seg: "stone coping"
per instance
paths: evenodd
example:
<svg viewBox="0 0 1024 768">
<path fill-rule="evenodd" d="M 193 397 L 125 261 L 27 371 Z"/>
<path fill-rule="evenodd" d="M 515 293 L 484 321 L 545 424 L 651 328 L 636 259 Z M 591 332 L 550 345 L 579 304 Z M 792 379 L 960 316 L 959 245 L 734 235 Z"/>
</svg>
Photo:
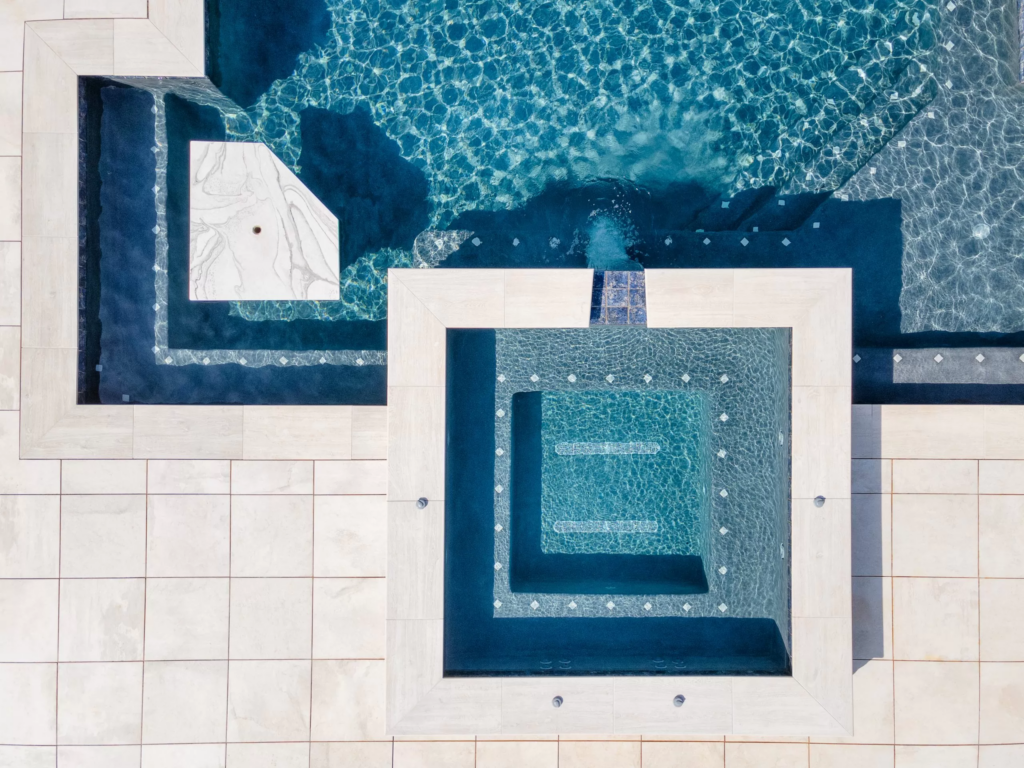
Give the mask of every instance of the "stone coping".
<svg viewBox="0 0 1024 768">
<path fill-rule="evenodd" d="M 756 736 L 847 736 L 852 730 L 852 656 L 850 575 L 851 346 L 852 274 L 847 269 L 651 270 L 646 272 L 649 327 L 788 327 L 792 329 L 792 562 L 793 673 L 791 677 L 671 677 L 447 678 L 443 676 L 446 328 L 563 328 L 588 326 L 592 271 L 547 269 L 487 270 L 390 270 L 389 275 L 388 487 L 387 729 L 393 735 L 628 733 L 667 734 L 742 734 Z M 685 707 L 673 708 L 670 699 L 682 690 L 688 698 Z M 431 501 L 426 510 L 417 510 L 414 501 L 423 496 Z M 567 702 L 556 710 L 550 704 L 558 694 Z M 822 509 L 813 505 L 819 494 L 828 500 Z"/>
</svg>

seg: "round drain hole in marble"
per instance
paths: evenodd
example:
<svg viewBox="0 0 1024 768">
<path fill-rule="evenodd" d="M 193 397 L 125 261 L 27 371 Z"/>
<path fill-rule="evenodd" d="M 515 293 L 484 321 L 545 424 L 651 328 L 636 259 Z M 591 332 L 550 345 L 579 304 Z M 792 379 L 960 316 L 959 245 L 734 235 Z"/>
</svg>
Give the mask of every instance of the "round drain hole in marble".
<svg viewBox="0 0 1024 768">
<path fill-rule="evenodd" d="M 262 229 L 261 227 L 257 225 L 252 227 L 252 232 L 257 235 L 261 234 Z"/>
<path fill-rule="evenodd" d="M 562 706 L 564 699 L 560 696 L 555 696 L 552 700 L 552 707 L 558 708 Z"/>
<path fill-rule="evenodd" d="M 682 707 L 685 701 L 685 697 L 681 694 L 674 696 L 673 703 L 675 707 Z"/>
</svg>

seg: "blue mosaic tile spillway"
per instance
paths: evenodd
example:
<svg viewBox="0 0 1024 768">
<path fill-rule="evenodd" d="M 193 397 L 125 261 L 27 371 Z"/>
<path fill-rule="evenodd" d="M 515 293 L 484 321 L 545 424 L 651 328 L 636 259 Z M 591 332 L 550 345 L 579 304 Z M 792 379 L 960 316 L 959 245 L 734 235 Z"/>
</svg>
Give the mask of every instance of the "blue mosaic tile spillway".
<svg viewBox="0 0 1024 768">
<path fill-rule="evenodd" d="M 497 330 L 494 414 L 494 617 L 715 617 L 772 618 L 789 637 L 790 329 L 654 329 L 600 325 L 587 329 L 541 330 Z M 561 578 L 557 591 L 517 591 L 514 571 L 522 482 L 519 467 L 525 460 L 517 410 L 528 396 L 541 398 L 540 439 L 533 445 L 541 454 L 541 513 L 543 546 L 562 553 L 631 552 L 640 560 L 670 553 L 700 554 L 707 574 L 706 588 L 678 592 L 631 594 L 619 585 L 612 596 L 590 589 L 574 593 L 571 578 Z M 590 529 L 572 525 L 562 534 L 553 527 L 558 522 L 598 523 Z M 581 585 L 589 575 L 580 571 L 575 578 Z"/>
<path fill-rule="evenodd" d="M 595 325 L 646 325 L 646 306 L 645 274 L 641 271 L 595 271 L 593 285 L 590 324 Z"/>
</svg>

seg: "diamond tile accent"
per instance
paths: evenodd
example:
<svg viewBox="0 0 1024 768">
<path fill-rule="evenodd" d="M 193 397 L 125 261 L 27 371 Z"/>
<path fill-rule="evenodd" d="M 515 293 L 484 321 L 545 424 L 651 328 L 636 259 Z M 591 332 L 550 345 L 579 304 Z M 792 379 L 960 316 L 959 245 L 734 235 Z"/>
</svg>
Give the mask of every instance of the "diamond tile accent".
<svg viewBox="0 0 1024 768">
<path fill-rule="evenodd" d="M 723 613 L 727 611 L 728 607 L 725 603 L 722 603 L 717 606 L 719 610 Z"/>
<path fill-rule="evenodd" d="M 497 378 L 499 382 L 505 382 L 506 380 L 506 376 L 505 378 L 504 374 L 499 374 Z"/>
<path fill-rule="evenodd" d="M 725 575 L 728 571 L 727 567 L 723 566 L 718 569 L 719 574 Z"/>
<path fill-rule="evenodd" d="M 494 570 L 498 571 L 501 570 L 502 566 L 500 563 L 496 562 L 495 562 L 494 566 Z"/>
<path fill-rule="evenodd" d="M 934 358 L 933 358 L 936 363 L 941 363 L 944 359 L 942 355 L 940 354 L 936 354 Z"/>
<path fill-rule="evenodd" d="M 729 532 L 728 529 L 723 526 L 719 530 L 719 531 L 721 535 L 725 535 Z"/>
<path fill-rule="evenodd" d="M 893 358 L 894 362 L 898 363 L 903 359 L 902 356 L 897 353 L 898 354 L 895 354 Z"/>
<path fill-rule="evenodd" d="M 979 353 L 975 358 L 978 363 L 984 362 L 985 358 L 983 354 Z"/>
<path fill-rule="evenodd" d="M 651 375 L 649 374 L 645 374 L 643 378 L 645 382 L 649 384 L 653 379 Z"/>
<path fill-rule="evenodd" d="M 482 244 L 482 240 L 478 237 L 474 237 L 471 241 L 474 246 L 479 246 Z"/>
<path fill-rule="evenodd" d="M 615 603 L 612 601 L 608 601 L 606 604 L 606 608 L 609 610 L 613 610 L 615 607 Z"/>
<path fill-rule="evenodd" d="M 505 411 L 503 409 L 499 409 L 495 414 L 499 417 L 497 418 L 501 418 L 505 415 Z"/>
<path fill-rule="evenodd" d="M 690 611 L 692 607 L 689 603 L 685 603 L 683 606 L 684 611 L 688 612 Z"/>
<path fill-rule="evenodd" d="M 707 245 L 711 242 L 709 238 L 705 238 L 703 241 L 703 244 Z"/>
<path fill-rule="evenodd" d="M 520 242 L 518 238 L 514 238 L 512 242 L 513 246 L 516 247 L 518 246 Z"/>
<path fill-rule="evenodd" d="M 501 607 L 502 604 L 500 600 L 496 599 L 493 604 L 496 609 Z"/>
<path fill-rule="evenodd" d="M 781 243 L 785 246 L 790 246 L 791 242 L 788 238 L 784 238 Z"/>
<path fill-rule="evenodd" d="M 575 601 L 571 601 L 568 603 L 568 607 L 574 611 L 577 607 L 577 603 L 576 605 Z"/>
<path fill-rule="evenodd" d="M 720 378 L 720 382 L 724 384 L 728 382 L 729 381 L 729 377 L 727 375 L 723 374 Z"/>
<path fill-rule="evenodd" d="M 539 603 L 535 600 L 530 603 L 530 607 L 534 610 L 535 610 L 539 607 Z"/>
<path fill-rule="evenodd" d="M 726 413 L 722 413 L 719 418 L 722 422 L 727 422 L 729 418 L 727 414 Z"/>
<path fill-rule="evenodd" d="M 495 486 L 495 490 L 498 494 L 502 493 L 504 489 L 502 485 L 500 483 L 499 485 Z"/>
<path fill-rule="evenodd" d="M 749 244 L 749 240 L 748 239 L 744 237 L 740 241 L 743 246 L 747 246 Z"/>
<path fill-rule="evenodd" d="M 504 454 L 504 450 L 502 448 L 498 448 L 495 452 L 497 456 L 501 456 Z"/>
<path fill-rule="evenodd" d="M 503 526 L 499 523 L 494 526 L 494 531 L 499 532 L 503 530 Z"/>
<path fill-rule="evenodd" d="M 570 374 L 567 378 L 567 380 L 571 383 L 575 383 L 577 379 L 577 378 L 574 374 Z"/>
<path fill-rule="evenodd" d="M 539 381 L 539 376 L 536 374 L 532 374 L 530 377 L 530 381 L 535 383 Z"/>
<path fill-rule="evenodd" d="M 723 498 L 727 498 L 728 494 L 727 490 L 723 488 L 720 492 L 719 495 Z"/>
<path fill-rule="evenodd" d="M 862 358 L 859 354 L 855 354 L 853 358 L 853 362 L 855 363 L 859 363 Z"/>
<path fill-rule="evenodd" d="M 614 375 L 610 374 L 605 377 L 605 378 L 608 383 L 612 383 L 615 379 Z"/>
<path fill-rule="evenodd" d="M 681 378 L 684 383 L 688 383 L 689 382 L 691 377 L 687 374 L 683 374 Z M 1024 355 L 1021 356 L 1022 361 L 1024 361 Z"/>
<path fill-rule="evenodd" d="M 718 457 L 723 459 L 726 457 L 727 453 L 724 449 L 720 449 L 717 453 Z"/>
<path fill-rule="evenodd" d="M 646 602 L 643 607 L 645 611 L 650 611 L 652 607 L 652 605 L 650 602 Z"/>
</svg>

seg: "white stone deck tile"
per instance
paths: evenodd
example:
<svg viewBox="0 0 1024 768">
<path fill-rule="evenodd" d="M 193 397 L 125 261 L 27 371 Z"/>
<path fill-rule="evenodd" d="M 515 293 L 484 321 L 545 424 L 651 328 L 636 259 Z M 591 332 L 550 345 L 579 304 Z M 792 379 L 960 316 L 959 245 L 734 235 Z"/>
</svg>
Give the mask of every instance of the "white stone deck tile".
<svg viewBox="0 0 1024 768">
<path fill-rule="evenodd" d="M 205 74 L 205 4 L 196 0 L 149 0 L 149 19 L 153 24 L 198 70 L 200 75 Z"/>
<path fill-rule="evenodd" d="M 136 745 L 123 745 L 93 746 L 62 746 L 57 748 L 56 763 L 65 768 L 69 767 L 74 768 L 138 768 L 140 747 Z"/>
<path fill-rule="evenodd" d="M 821 494 L 827 498 L 850 499 L 850 413 L 851 389 L 847 387 L 814 387 L 794 386 L 792 394 L 792 495 L 794 499 L 812 499 Z"/>
<path fill-rule="evenodd" d="M 978 768 L 979 747 L 975 746 L 919 746 L 895 745 L 896 768 Z"/>
<path fill-rule="evenodd" d="M 146 500 L 144 495 L 63 495 L 61 501 L 61 577 L 66 578 L 109 578 L 142 577 L 146 575 Z"/>
<path fill-rule="evenodd" d="M 854 494 L 869 494 L 892 493 L 892 461 L 887 459 L 861 459 L 853 458 L 851 468 L 851 489 Z"/>
<path fill-rule="evenodd" d="M 387 597 L 385 580 L 378 578 L 316 578 L 313 587 L 313 659 L 384 659 L 386 649 L 385 626 Z"/>
<path fill-rule="evenodd" d="M 690 733 L 726 733 L 732 730 L 732 681 L 727 678 L 708 678 L 690 677 L 682 679 L 613 678 L 614 715 L 613 720 L 614 733 L 623 734 L 642 733 L 646 735 Z M 682 708 L 671 705 L 676 694 L 685 694 L 686 700 Z"/>
<path fill-rule="evenodd" d="M 386 739 L 384 716 L 385 666 L 383 660 L 314 660 L 312 668 L 312 725 L 311 736 L 314 741 L 365 741 Z M 388 765 L 390 765 L 390 743 L 388 743 Z"/>
<path fill-rule="evenodd" d="M 62 237 L 77 240 L 78 183 L 77 174 L 78 140 L 76 135 L 64 133 L 25 133 L 22 163 L 23 204 L 21 232 L 24 238 L 39 237 Z M 23 278 L 37 266 L 27 261 L 24 265 Z"/>
<path fill-rule="evenodd" d="M 503 270 L 457 269 L 447 269 L 442 272 L 419 269 L 404 269 L 391 272 L 432 315 L 446 328 L 500 328 L 504 326 L 504 306 L 505 294 Z M 408 329 L 403 329 L 398 338 L 407 338 Z"/>
<path fill-rule="evenodd" d="M 810 765 L 814 768 L 894 768 L 894 755 L 892 746 L 872 745 L 844 745 L 812 744 L 810 750 Z"/>
<path fill-rule="evenodd" d="M 386 406 L 352 406 L 352 441 L 351 456 L 352 460 L 387 459 L 387 410 Z"/>
<path fill-rule="evenodd" d="M 314 498 L 314 577 L 384 577 L 387 569 L 387 502 L 385 496 L 330 496 Z"/>
<path fill-rule="evenodd" d="M 20 327 L 0 327 L 0 410 L 17 410 L 20 406 L 20 342 L 21 338 Z"/>
<path fill-rule="evenodd" d="M 18 72 L 0 72 L 0 156 L 16 156 L 21 154 L 21 112 L 22 90 L 22 74 Z"/>
<path fill-rule="evenodd" d="M 979 656 L 979 604 L 978 581 L 973 579 L 915 578 L 893 578 L 893 651 L 896 659 L 915 661 L 977 661 Z"/>
<path fill-rule="evenodd" d="M 60 490 L 60 462 L 49 460 L 20 460 L 18 455 L 19 441 L 19 413 L 12 411 L 0 412 L 0 494 L 58 494 Z"/>
<path fill-rule="evenodd" d="M 85 20 L 39 21 L 29 22 L 27 26 L 79 76 L 113 74 L 114 60 L 114 23 L 110 19 L 94 18 Z"/>
<path fill-rule="evenodd" d="M 978 494 L 979 473 L 978 462 L 973 460 L 894 460 L 892 470 L 893 493 L 906 493 L 929 494 L 935 493 L 952 494 Z"/>
<path fill-rule="evenodd" d="M 886 576 L 891 574 L 891 537 L 892 529 L 891 522 L 892 496 L 888 494 L 862 494 L 854 493 L 851 498 L 851 525 L 852 575 L 857 576 Z"/>
<path fill-rule="evenodd" d="M 21 325 L 21 244 L 17 242 L 0 242 L 0 325 Z"/>
<path fill-rule="evenodd" d="M 0 578 L 57 578 L 59 574 L 60 524 L 60 497 L 55 495 L 2 495 L 0 499 L 0 551 L 3 555 L 0 559 Z"/>
<path fill-rule="evenodd" d="M 988 744 L 1024 743 L 1024 665 L 1017 663 L 1004 663 L 988 662 L 981 664 L 980 697 L 980 742 Z"/>
<path fill-rule="evenodd" d="M 876 659 L 892 659 L 892 579 L 888 577 L 852 577 L 853 658 L 857 660 Z"/>
<path fill-rule="evenodd" d="M 983 460 L 978 462 L 979 466 L 979 493 L 984 494 L 1024 494 L 1024 461 L 1014 460 Z"/>
<path fill-rule="evenodd" d="M 23 130 L 25 134 L 36 133 L 60 133 L 77 135 L 77 77 L 72 68 L 67 64 L 42 40 L 37 32 L 29 26 L 23 30 L 18 29 L 19 49 L 23 33 L 25 44 L 25 67 L 23 91 Z M 21 68 L 20 58 L 17 69 Z"/>
<path fill-rule="evenodd" d="M 895 719 L 896 743 L 912 745 L 976 744 L 978 740 L 979 716 L 979 664 L 975 662 L 924 662 L 896 661 L 894 669 Z"/>
<path fill-rule="evenodd" d="M 14 0 L 0 4 L 0 71 L 14 71 L 22 68 L 24 22 L 28 20 L 41 19 L 61 19 L 63 10 L 63 0 Z"/>
<path fill-rule="evenodd" d="M 147 462 L 140 460 L 68 460 L 62 462 L 61 483 L 61 494 L 145 494 L 147 490 Z"/>
<path fill-rule="evenodd" d="M 984 418 L 985 451 L 979 458 L 994 459 L 1024 459 L 1024 440 L 1020 439 L 1024 431 L 1024 406 L 983 406 Z"/>
<path fill-rule="evenodd" d="M 0 615 L 7 617 L 0 625 L 0 662 L 55 662 L 57 657 L 58 582 L 54 579 L 2 579 L 0 583 Z"/>
<path fill-rule="evenodd" d="M 612 678 L 590 677 L 573 677 L 569 678 L 504 678 L 501 682 L 501 731 L 508 733 L 526 734 L 537 733 L 584 734 L 588 733 L 611 734 L 615 732 L 615 682 Z M 562 707 L 552 707 L 552 700 L 556 695 L 564 697 Z"/>
<path fill-rule="evenodd" d="M 398 270 L 390 270 L 388 316 L 388 343 L 389 353 L 388 380 L 389 386 L 445 386 L 446 357 L 444 353 L 446 336 L 445 327 L 436 316 L 400 279 Z"/>
<path fill-rule="evenodd" d="M 62 579 L 60 594 L 60 619 L 59 660 L 63 662 L 88 662 L 101 661 L 118 662 L 142 660 L 145 599 L 145 579 L 103 578 L 99 579 Z"/>
<path fill-rule="evenodd" d="M 505 297 L 505 328 L 572 328 L 589 326 L 593 271 L 586 269 L 510 269 L 504 271 Z"/>
<path fill-rule="evenodd" d="M 231 576 L 238 577 L 311 577 L 313 553 L 313 496 L 232 496 L 231 501 Z"/>
<path fill-rule="evenodd" d="M 647 308 L 648 327 L 729 327 L 733 325 L 733 290 L 734 270 L 698 269 L 677 270 L 673 269 L 645 270 L 645 285 Z"/>
<path fill-rule="evenodd" d="M 203 67 L 192 62 L 148 19 L 119 19 L 114 21 L 114 75 L 139 75 L 201 77 Z"/>
<path fill-rule="evenodd" d="M 810 741 L 820 743 L 857 744 L 894 744 L 893 662 L 889 660 L 855 661 L 853 674 L 854 728 L 852 736 L 813 737 Z"/>
<path fill-rule="evenodd" d="M 812 500 L 794 499 L 792 503 L 791 555 L 792 559 L 792 616 L 797 617 L 820 617 L 849 618 L 851 614 L 850 573 L 850 500 L 833 498 L 827 500 L 822 508 L 815 507 Z"/>
<path fill-rule="evenodd" d="M 315 494 L 320 495 L 383 495 L 387 493 L 387 461 L 375 460 L 354 460 L 352 461 L 317 461 L 315 465 Z"/>
<path fill-rule="evenodd" d="M 349 459 L 351 455 L 352 406 L 247 406 L 241 409 L 244 413 L 243 459 Z"/>
<path fill-rule="evenodd" d="M 731 768 L 760 768 L 765 765 L 769 765 L 779 768 L 808 768 L 809 747 L 805 744 L 779 743 L 743 743 L 727 742 L 725 746 L 725 764 Z"/>
<path fill-rule="evenodd" d="M 147 661 L 145 665 L 142 734 L 142 743 L 195 743 L 223 741 L 225 732 L 225 718 L 228 683 L 228 661 L 206 660 L 202 661 Z"/>
<path fill-rule="evenodd" d="M 1024 764 L 1024 744 L 1015 745 L 980 745 L 978 768 L 1015 768 L 1020 765 Z"/>
<path fill-rule="evenodd" d="M 1024 662 L 1024 585 L 1024 579 L 980 579 L 980 657 L 982 661 Z"/>
<path fill-rule="evenodd" d="M 475 768 L 475 745 L 471 742 L 413 742 L 395 742 L 394 747 L 393 768 L 464 768 Z"/>
<path fill-rule="evenodd" d="M 980 496 L 979 501 L 979 576 L 993 578 L 1024 578 L 1024 500 L 1024 496 Z"/>
<path fill-rule="evenodd" d="M 140 744 L 141 737 L 143 663 L 128 663 L 64 664 L 60 667 L 57 696 L 57 710 L 60 714 L 57 733 L 57 744 L 64 745 Z"/>
<path fill-rule="evenodd" d="M 724 741 L 704 742 L 689 742 L 645 741 L 642 745 L 642 764 L 644 768 L 676 768 L 682 765 L 698 768 L 720 768 L 725 765 L 725 745 Z"/>
<path fill-rule="evenodd" d="M 809 736 L 844 736 L 849 735 L 839 722 L 819 704 L 807 695 L 807 690 L 794 678 L 749 678 L 737 677 L 733 683 L 734 718 L 733 729 L 735 734 L 756 737 L 776 737 L 805 738 Z"/>
<path fill-rule="evenodd" d="M 308 739 L 310 730 L 311 664 L 310 660 L 231 661 L 229 665 L 228 708 L 228 740 L 249 742 L 302 741 Z"/>
<path fill-rule="evenodd" d="M 27 347 L 77 349 L 77 317 L 76 299 L 78 288 L 78 245 L 74 239 L 65 237 L 27 237 L 21 247 L 28 265 L 24 272 L 22 294 L 24 303 L 23 326 L 23 345 Z"/>
<path fill-rule="evenodd" d="M 388 387 L 388 427 L 389 501 L 407 501 L 422 498 L 441 501 L 444 497 L 445 424 L 445 389 L 441 387 Z"/>
<path fill-rule="evenodd" d="M 432 500 L 425 509 L 417 509 L 415 502 L 388 502 L 387 564 L 388 618 L 408 620 L 443 619 L 444 613 L 444 502 Z"/>
<path fill-rule="evenodd" d="M 208 459 L 241 458 L 243 445 L 243 409 L 236 406 L 213 406 L 139 405 L 134 408 L 134 458 L 199 458 Z"/>
<path fill-rule="evenodd" d="M 880 432 L 881 457 L 897 459 L 976 459 L 985 456 L 984 406 L 960 405 L 881 405 Z"/>
<path fill-rule="evenodd" d="M 849 733 L 853 727 L 852 662 L 852 651 L 849 639 L 852 633 L 852 623 L 850 618 L 806 618 L 794 616 L 792 621 L 793 665 L 793 678 Z"/>
<path fill-rule="evenodd" d="M 533 768 L 558 768 L 559 760 L 559 748 L 557 742 L 545 741 L 478 741 L 476 748 L 476 768 L 520 768 L 527 765 Z M 653 763 L 651 768 L 657 768 Z"/>
<path fill-rule="evenodd" d="M 386 714 L 387 729 L 389 733 L 409 733 L 402 729 L 402 720 L 425 694 L 429 692 L 443 677 L 443 619 L 431 620 L 400 620 L 387 622 L 386 635 L 387 639 Z"/>
<path fill-rule="evenodd" d="M 225 495 L 196 496 L 192 495 L 150 495 L 147 500 L 148 508 L 147 537 L 147 575 L 151 577 L 225 577 L 229 575 L 229 563 L 231 524 L 231 498 Z"/>
<path fill-rule="evenodd" d="M 30 664 L 26 663 L 0 663 L 0 689 L 6 693 L 0 700 L 0 743 L 13 745 L 26 744 L 56 744 L 56 721 L 57 663 Z"/>
<path fill-rule="evenodd" d="M 311 744 L 309 756 L 309 768 L 349 768 L 353 766 L 362 766 L 366 768 L 392 768 L 392 744 L 390 740 L 385 742 L 315 742 Z M 314 687 L 316 679 L 314 670 Z"/>
<path fill-rule="evenodd" d="M 312 639 L 312 579 L 300 578 L 234 578 L 231 585 L 229 659 L 309 659 Z"/>
<path fill-rule="evenodd" d="M 559 741 L 559 768 L 641 768 L 641 744 L 637 742 L 625 742 L 621 741 L 605 742 L 581 741 Z"/>
<path fill-rule="evenodd" d="M 231 471 L 231 489 L 233 494 L 267 495 L 297 494 L 310 496 L 313 492 L 313 480 L 314 470 L 312 461 L 281 461 L 233 461 Z"/>
<path fill-rule="evenodd" d="M 145 639 L 145 658 L 150 661 L 159 660 L 193 660 L 226 659 L 228 655 L 229 584 L 227 578 L 159 578 L 149 577 L 146 584 Z"/>
<path fill-rule="evenodd" d="M 143 745 L 141 749 L 142 757 L 141 768 L 178 768 L 186 765 L 192 768 L 225 768 L 225 748 L 223 744 L 189 744 L 175 745 L 164 744 L 160 745 Z"/>
<path fill-rule="evenodd" d="M 85 18 L 102 19 L 111 18 L 145 18 L 147 14 L 147 0 L 64 0 L 64 18 L 68 19 Z"/>
<path fill-rule="evenodd" d="M 148 460 L 148 493 L 153 494 L 227 494 L 231 491 L 230 460 Z"/>
<path fill-rule="evenodd" d="M 226 746 L 227 767 L 236 768 L 243 766 L 250 768 L 308 768 L 310 745 L 302 742 L 293 743 L 233 743 Z"/>
<path fill-rule="evenodd" d="M 892 522 L 893 576 L 946 577 L 976 577 L 978 573 L 978 497 L 962 495 L 913 495 L 895 494 L 893 498 Z"/>
<path fill-rule="evenodd" d="M 21 239 L 22 210 L 21 205 L 21 176 L 22 162 L 19 157 L 0 157 L 0 239 L 11 241 Z"/>
</svg>

